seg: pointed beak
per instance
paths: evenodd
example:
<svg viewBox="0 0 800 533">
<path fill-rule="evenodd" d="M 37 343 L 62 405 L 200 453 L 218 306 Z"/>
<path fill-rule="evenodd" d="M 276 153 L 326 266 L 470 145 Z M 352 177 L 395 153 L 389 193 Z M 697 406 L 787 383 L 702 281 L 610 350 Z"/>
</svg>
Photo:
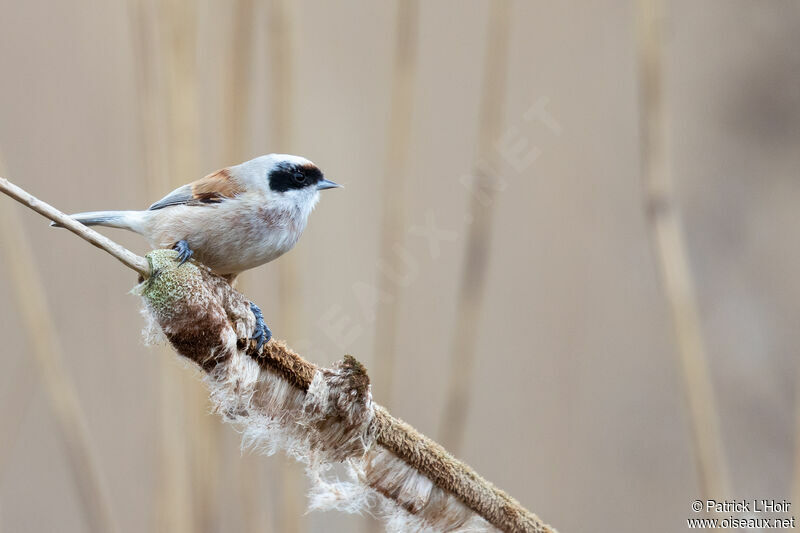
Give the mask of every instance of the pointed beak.
<svg viewBox="0 0 800 533">
<path fill-rule="evenodd" d="M 323 179 L 317 183 L 317 189 L 319 190 L 323 190 L 333 188 L 341 188 L 342 186 L 332 181 L 325 179 Z"/>
</svg>

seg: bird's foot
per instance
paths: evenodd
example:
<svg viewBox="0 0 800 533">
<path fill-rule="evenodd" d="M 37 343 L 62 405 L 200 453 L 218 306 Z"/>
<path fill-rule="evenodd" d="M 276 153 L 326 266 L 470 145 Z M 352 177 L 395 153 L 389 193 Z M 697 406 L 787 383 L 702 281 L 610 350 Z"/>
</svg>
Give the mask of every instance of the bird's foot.
<svg viewBox="0 0 800 533">
<path fill-rule="evenodd" d="M 181 240 L 173 245 L 173 250 L 178 251 L 179 266 L 183 264 L 189 260 L 192 256 L 194 252 L 190 248 L 188 242 L 185 240 Z"/>
<path fill-rule="evenodd" d="M 250 308 L 254 315 L 256 320 L 255 330 L 252 339 L 257 341 L 256 353 L 260 352 L 262 346 L 272 338 L 272 332 L 266 324 L 264 320 L 262 312 L 258 306 L 251 302 L 250 304 Z"/>
</svg>

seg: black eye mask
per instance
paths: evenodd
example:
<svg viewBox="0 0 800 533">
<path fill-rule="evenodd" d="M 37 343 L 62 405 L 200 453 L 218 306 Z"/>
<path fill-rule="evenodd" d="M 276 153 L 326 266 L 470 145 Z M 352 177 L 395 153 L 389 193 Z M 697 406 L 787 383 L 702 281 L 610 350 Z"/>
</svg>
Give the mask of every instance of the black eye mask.
<svg viewBox="0 0 800 533">
<path fill-rule="evenodd" d="M 268 178 L 271 190 L 278 192 L 283 192 L 294 189 L 300 189 L 311 186 L 316 186 L 323 178 L 322 172 L 315 166 L 309 164 L 305 165 L 297 165 L 285 163 L 281 163 L 269 173 Z"/>
</svg>

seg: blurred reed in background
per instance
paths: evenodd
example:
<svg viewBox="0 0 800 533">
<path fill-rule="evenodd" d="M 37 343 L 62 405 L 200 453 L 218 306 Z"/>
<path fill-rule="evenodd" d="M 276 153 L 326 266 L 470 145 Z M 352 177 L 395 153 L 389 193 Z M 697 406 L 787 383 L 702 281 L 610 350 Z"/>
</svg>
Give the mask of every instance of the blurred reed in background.
<svg viewBox="0 0 800 533">
<path fill-rule="evenodd" d="M 268 152 L 298 153 L 314 160 L 346 190 L 323 199 L 295 251 L 243 277 L 241 289 L 261 304 L 273 331 L 323 366 L 351 352 L 370 369 L 376 397 L 562 530 L 673 531 L 682 526 L 695 497 L 780 497 L 790 490 L 795 457 L 797 309 L 800 254 L 793 245 L 799 215 L 800 53 L 791 45 L 800 27 L 800 13 L 792 2 L 669 2 L 658 16 L 658 2 L 538 3 L 514 1 L 370 2 L 129 0 L 68 5 L 5 2 L 0 8 L 0 71 L 6 73 L 0 105 L 0 144 L 14 180 L 65 211 L 144 207 L 178 185 L 222 167 Z M 208 397 L 194 370 L 177 363 L 170 350 L 142 347 L 136 303 L 124 293 L 135 282 L 112 261 L 97 265 L 85 246 L 3 203 L 0 291 L 4 371 L 0 377 L 0 531 L 351 531 L 376 526 L 369 518 L 304 513 L 306 482 L 293 462 L 240 451 L 239 437 L 209 414 Z M 137 237 L 114 233 L 125 246 L 144 252 Z M 40 361 L 41 384 L 36 382 L 32 361 Z"/>
</svg>

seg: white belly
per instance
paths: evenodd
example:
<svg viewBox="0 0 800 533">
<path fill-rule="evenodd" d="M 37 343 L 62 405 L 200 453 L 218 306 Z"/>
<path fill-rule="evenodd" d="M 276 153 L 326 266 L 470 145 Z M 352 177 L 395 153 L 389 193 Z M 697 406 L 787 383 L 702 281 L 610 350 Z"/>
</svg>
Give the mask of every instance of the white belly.
<svg viewBox="0 0 800 533">
<path fill-rule="evenodd" d="M 239 198 L 219 203 L 196 206 L 181 205 L 147 212 L 146 236 L 153 247 L 166 248 L 181 240 L 186 240 L 194 253 L 194 258 L 203 263 L 219 274 L 238 273 L 271 261 L 290 250 L 296 243 L 305 227 L 307 216 L 295 209 L 267 210 L 261 201 Z"/>
</svg>

